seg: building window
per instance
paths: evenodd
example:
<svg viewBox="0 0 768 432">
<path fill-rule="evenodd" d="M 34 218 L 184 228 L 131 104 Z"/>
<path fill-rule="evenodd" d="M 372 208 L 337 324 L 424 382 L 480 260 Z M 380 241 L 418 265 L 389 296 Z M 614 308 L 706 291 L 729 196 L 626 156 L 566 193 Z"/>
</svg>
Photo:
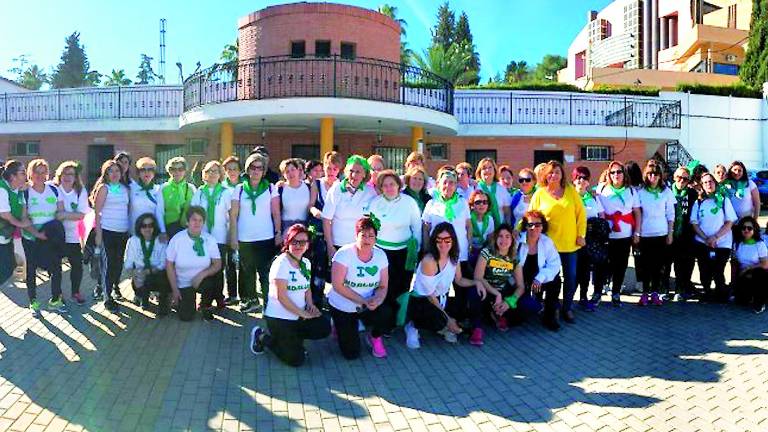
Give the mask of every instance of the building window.
<svg viewBox="0 0 768 432">
<path fill-rule="evenodd" d="M 584 146 L 580 148 L 581 152 L 581 159 L 585 161 L 608 161 L 612 160 L 612 148 L 609 146 Z"/>
<path fill-rule="evenodd" d="M 291 49 L 290 54 L 292 58 L 301 58 L 305 57 L 306 53 L 306 46 L 305 41 L 291 41 Z"/>
<path fill-rule="evenodd" d="M 718 63 L 713 63 L 713 73 L 720 74 L 736 76 L 739 75 L 739 65 L 732 64 Z"/>
<path fill-rule="evenodd" d="M 11 146 L 9 154 L 15 156 L 39 156 L 39 141 L 23 141 L 21 142 L 14 142 Z"/>
<path fill-rule="evenodd" d="M 320 149 L 319 145 L 305 144 L 294 144 L 291 148 L 291 157 L 301 159 L 305 161 L 314 160 L 319 160 L 320 156 Z"/>
<path fill-rule="evenodd" d="M 209 140 L 201 138 L 193 138 L 188 140 L 188 145 L 187 151 L 189 155 L 207 155 L 208 141 Z"/>
<path fill-rule="evenodd" d="M 410 148 L 375 146 L 374 149 L 374 154 L 381 155 L 384 160 L 385 168 L 391 169 L 400 174 L 404 174 L 403 169 L 404 164 L 407 157 L 410 152 Z"/>
<path fill-rule="evenodd" d="M 323 41 L 319 40 L 315 42 L 315 57 L 329 57 L 331 54 L 331 42 L 327 40 Z"/>
<path fill-rule="evenodd" d="M 356 57 L 356 44 L 348 42 L 341 42 L 340 49 L 340 55 L 342 59 L 354 60 Z"/>
<path fill-rule="evenodd" d="M 156 175 L 158 181 L 163 182 L 168 180 L 169 176 L 165 169 L 167 162 L 174 157 L 181 156 L 185 156 L 186 146 L 182 144 L 175 145 L 155 145 L 155 158 L 158 168 Z M 191 171 L 191 166 L 187 169 Z"/>
<path fill-rule="evenodd" d="M 586 53 L 584 50 L 583 52 L 577 53 L 574 60 L 575 66 L 575 78 L 577 79 L 586 76 Z"/>
<path fill-rule="evenodd" d="M 442 161 L 448 160 L 448 143 L 431 143 L 426 145 L 426 148 L 429 159 L 433 160 Z"/>
<path fill-rule="evenodd" d="M 469 163 L 474 169 L 477 167 L 479 161 L 487 157 L 495 161 L 497 160 L 497 150 L 466 150 L 466 156 L 465 161 Z"/>
</svg>

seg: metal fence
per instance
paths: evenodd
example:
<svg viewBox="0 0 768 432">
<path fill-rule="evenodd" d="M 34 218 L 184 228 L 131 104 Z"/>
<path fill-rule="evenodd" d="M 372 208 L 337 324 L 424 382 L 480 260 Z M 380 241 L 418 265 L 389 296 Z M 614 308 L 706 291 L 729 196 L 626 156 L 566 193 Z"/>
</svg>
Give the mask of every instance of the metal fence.
<svg viewBox="0 0 768 432">
<path fill-rule="evenodd" d="M 627 96 L 600 96 L 573 94 L 494 92 L 456 92 L 454 100 L 455 105 L 454 114 L 460 123 L 467 124 L 584 125 L 659 128 L 680 128 L 680 119 L 681 111 L 680 102 Z"/>
<path fill-rule="evenodd" d="M 97 119 L 149 118 L 177 117 L 182 113 L 183 91 L 181 86 L 119 86 L 115 87 L 94 87 L 18 93 L 8 93 L 0 94 L 0 122 Z"/>
<path fill-rule="evenodd" d="M 451 83 L 432 73 L 413 67 L 377 59 L 363 58 L 348 59 L 333 55 L 325 57 L 263 57 L 226 64 L 218 64 L 194 74 L 184 81 L 184 107 L 185 111 L 201 105 L 241 100 L 254 100 L 299 97 L 331 97 L 361 99 L 402 104 L 427 108 L 447 113 L 453 113 L 453 87 Z"/>
</svg>

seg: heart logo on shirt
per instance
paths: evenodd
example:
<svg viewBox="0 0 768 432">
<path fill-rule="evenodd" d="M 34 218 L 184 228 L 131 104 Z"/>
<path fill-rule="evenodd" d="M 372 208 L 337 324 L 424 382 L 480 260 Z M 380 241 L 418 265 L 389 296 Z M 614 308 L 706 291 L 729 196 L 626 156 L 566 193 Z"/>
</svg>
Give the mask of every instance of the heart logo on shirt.
<svg viewBox="0 0 768 432">
<path fill-rule="evenodd" d="M 50 204 L 55 204 L 57 202 L 57 198 L 55 197 L 47 197 L 45 201 Z"/>
<path fill-rule="evenodd" d="M 374 265 L 375 266 L 364 267 L 365 272 L 369 274 L 371 276 L 375 276 L 377 273 L 379 269 L 378 266 Z"/>
</svg>

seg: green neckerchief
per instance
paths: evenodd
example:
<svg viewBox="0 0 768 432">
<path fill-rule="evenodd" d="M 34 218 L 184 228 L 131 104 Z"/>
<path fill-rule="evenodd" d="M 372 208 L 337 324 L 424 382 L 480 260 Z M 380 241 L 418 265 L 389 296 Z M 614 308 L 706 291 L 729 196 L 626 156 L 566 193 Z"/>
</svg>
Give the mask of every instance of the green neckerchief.
<svg viewBox="0 0 768 432">
<path fill-rule="evenodd" d="M 215 214 L 215 208 L 224 190 L 223 186 L 219 182 L 214 186 L 212 194 L 210 186 L 206 183 L 202 188 L 202 194 L 205 198 L 207 203 L 207 208 L 206 210 L 207 214 L 206 223 L 209 233 L 211 232 L 214 224 Z"/>
<path fill-rule="evenodd" d="M 170 178 L 163 187 L 162 192 L 164 203 L 165 219 L 166 225 L 173 223 L 180 223 L 184 227 L 184 221 L 191 197 L 187 197 L 189 190 L 189 184 L 184 180 L 177 182 Z"/>
<path fill-rule="evenodd" d="M 470 215 L 471 222 L 473 231 L 472 234 L 474 238 L 485 241 L 484 235 L 489 225 L 490 217 L 489 213 L 487 211 L 483 216 L 482 221 L 482 225 L 478 224 L 476 213 L 473 210 Z"/>
<path fill-rule="evenodd" d="M 21 220 L 24 206 L 23 191 L 20 190 L 15 193 L 5 179 L 0 178 L 0 188 L 4 189 L 8 194 L 9 198 L 9 202 L 11 213 L 17 220 Z"/>
<path fill-rule="evenodd" d="M 674 237 L 678 237 L 682 234 L 683 228 L 683 206 L 680 204 L 687 199 L 688 193 L 688 187 L 678 191 L 676 184 L 672 183 L 671 189 L 678 205 L 674 205 L 675 211 L 675 218 L 673 227 L 673 231 Z"/>
<path fill-rule="evenodd" d="M 438 202 L 444 204 L 445 208 L 445 217 L 449 222 L 453 222 L 456 216 L 454 206 L 458 201 L 459 195 L 455 191 L 451 198 L 445 199 L 441 196 L 439 192 L 435 191 L 433 198 Z"/>
<path fill-rule="evenodd" d="M 189 231 L 187 231 L 188 235 L 193 241 L 193 250 L 199 258 L 205 256 L 205 252 L 204 241 L 202 235 L 193 236 Z"/>
<path fill-rule="evenodd" d="M 661 192 L 661 188 L 658 187 L 654 188 L 646 187 L 646 191 L 654 196 L 655 199 L 658 200 Z"/>
<path fill-rule="evenodd" d="M 149 270 L 152 268 L 151 263 L 151 255 L 153 251 L 155 244 L 155 238 L 150 239 L 148 247 L 145 245 L 146 243 L 144 239 L 140 237 L 140 243 L 143 256 L 144 268 L 145 270 Z"/>
<path fill-rule="evenodd" d="M 538 187 L 537 185 L 533 185 L 533 186 L 530 191 L 531 192 L 526 193 L 521 190 L 523 189 L 520 189 L 520 191 L 523 195 L 531 197 L 538 189 Z"/>
<path fill-rule="evenodd" d="M 724 196 L 717 191 L 711 194 L 705 194 L 705 199 L 714 199 L 715 204 L 710 211 L 713 215 L 717 214 L 720 208 L 724 208 Z"/>
<path fill-rule="evenodd" d="M 734 196 L 739 199 L 743 199 L 745 196 L 745 192 L 748 185 L 748 180 L 743 180 L 739 181 L 730 179 L 728 179 L 725 183 L 731 186 Z"/>
<path fill-rule="evenodd" d="M 409 187 L 405 187 L 407 188 L 403 191 L 410 196 L 415 200 L 419 207 L 421 213 L 423 213 L 426 203 L 422 200 L 421 195 L 421 194 L 413 190 Z"/>
<path fill-rule="evenodd" d="M 233 188 L 237 186 L 237 185 L 241 183 L 240 179 L 239 178 L 237 183 L 231 183 L 228 177 L 226 177 L 223 183 L 226 188 Z"/>
<path fill-rule="evenodd" d="M 483 192 L 489 197 L 490 202 L 490 206 L 489 211 L 494 221 L 495 226 L 499 226 L 499 209 L 496 194 L 497 182 L 493 182 L 490 187 L 483 181 L 479 181 L 478 185 Z"/>
<path fill-rule="evenodd" d="M 341 181 L 340 187 L 342 192 L 349 192 L 349 187 L 348 180 L 349 179 L 345 178 Z M 361 182 L 354 191 L 349 193 L 354 195 L 357 191 L 361 191 L 365 189 L 365 183 Z"/>
<path fill-rule="evenodd" d="M 613 197 L 617 197 L 622 202 L 622 206 L 626 204 L 624 199 L 623 197 L 623 193 L 626 189 L 626 186 L 622 186 L 621 188 L 617 188 L 611 184 L 609 184 L 610 189 L 612 190 L 614 194 L 611 198 Z"/>
<path fill-rule="evenodd" d="M 587 207 L 587 206 L 591 201 L 595 201 L 595 199 L 589 191 L 585 191 L 585 193 L 581 195 L 580 196 L 581 199 L 584 206 Z"/>
<path fill-rule="evenodd" d="M 311 281 L 311 274 L 309 269 L 303 259 L 298 258 L 291 254 L 290 252 L 286 252 L 287 255 L 296 262 L 299 266 L 300 272 L 307 280 L 307 281 Z"/>
<path fill-rule="evenodd" d="M 677 188 L 676 184 L 674 183 L 673 183 L 671 188 L 674 195 L 678 202 L 679 202 L 686 198 L 687 194 L 688 188 L 685 188 L 681 190 Z"/>
<path fill-rule="evenodd" d="M 119 194 L 121 190 L 121 187 L 122 183 L 118 182 L 116 183 L 107 183 L 108 192 L 114 194 Z"/>
<path fill-rule="evenodd" d="M 269 187 L 269 182 L 263 177 L 257 185 L 255 191 L 253 188 L 250 181 L 243 182 L 242 186 L 243 190 L 247 195 L 251 201 L 251 207 L 252 215 L 256 215 L 256 201 L 258 197 L 266 191 Z"/>
<path fill-rule="evenodd" d="M 507 190 L 510 195 L 511 196 L 515 194 L 517 192 L 521 190 L 521 189 L 513 187 L 511 187 L 507 189 Z"/>
<path fill-rule="evenodd" d="M 745 239 L 744 238 L 743 243 L 747 245 L 752 245 L 756 244 L 756 240 L 754 238 L 750 238 L 749 239 Z"/>
<path fill-rule="evenodd" d="M 144 184 L 142 180 L 140 178 L 137 182 L 137 183 L 141 191 L 144 191 L 147 197 L 153 204 L 157 204 L 157 202 L 155 198 L 151 193 L 154 186 L 154 184 L 151 180 L 149 184 Z"/>
</svg>

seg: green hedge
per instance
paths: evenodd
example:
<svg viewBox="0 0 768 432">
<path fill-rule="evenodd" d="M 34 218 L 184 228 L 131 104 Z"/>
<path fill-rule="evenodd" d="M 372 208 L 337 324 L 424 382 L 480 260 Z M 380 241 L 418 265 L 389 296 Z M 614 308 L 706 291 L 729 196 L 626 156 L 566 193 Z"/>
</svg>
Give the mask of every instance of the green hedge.
<svg viewBox="0 0 768 432">
<path fill-rule="evenodd" d="M 761 99 L 763 96 L 761 90 L 740 83 L 732 85 L 722 85 L 718 86 L 714 85 L 694 84 L 681 84 L 677 86 L 676 90 L 680 92 L 705 95 L 726 96 Z"/>
<path fill-rule="evenodd" d="M 580 88 L 569 84 L 547 81 L 541 82 L 500 83 L 491 83 L 482 85 L 470 86 L 457 86 L 456 89 L 477 90 L 523 90 L 582 93 L 607 94 L 616 94 L 646 96 L 658 96 L 660 89 L 656 88 L 620 87 L 602 86 L 598 86 L 591 90 L 584 90 Z"/>
</svg>

